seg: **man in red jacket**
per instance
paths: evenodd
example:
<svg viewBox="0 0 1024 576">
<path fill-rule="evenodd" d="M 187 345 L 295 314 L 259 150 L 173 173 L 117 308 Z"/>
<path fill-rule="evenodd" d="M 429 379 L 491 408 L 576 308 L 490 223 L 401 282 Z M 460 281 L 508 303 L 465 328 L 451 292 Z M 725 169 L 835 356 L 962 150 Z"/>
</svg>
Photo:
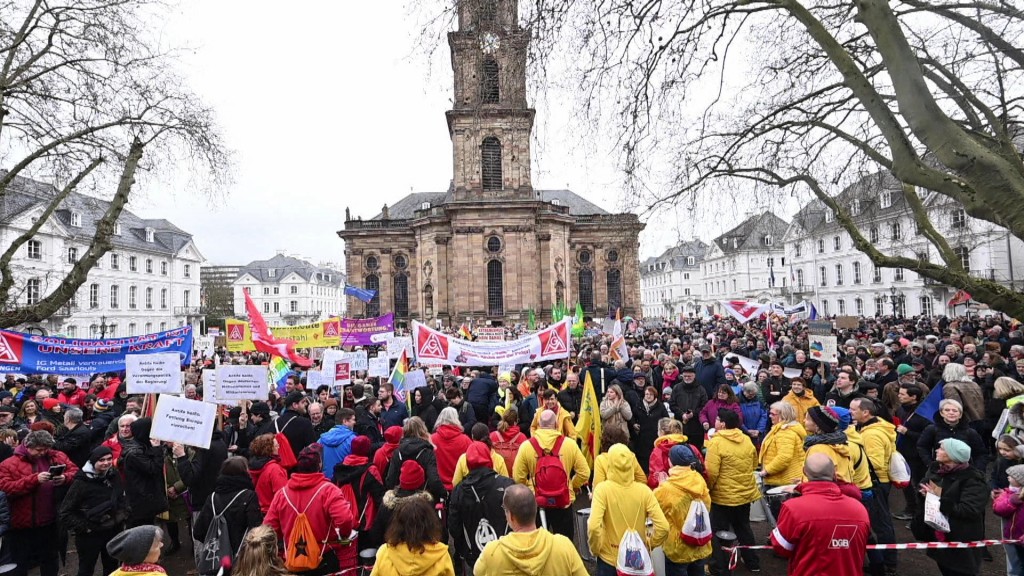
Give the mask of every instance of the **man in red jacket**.
<svg viewBox="0 0 1024 576">
<path fill-rule="evenodd" d="M 23 444 L 16 449 L 14 455 L 0 463 L 0 490 L 7 495 L 11 512 L 10 530 L 5 535 L 9 540 L 14 562 L 18 567 L 12 574 L 20 576 L 28 574 L 29 569 L 37 565 L 40 569 L 40 576 L 58 576 L 58 532 L 57 528 L 58 510 L 57 493 L 60 486 L 70 483 L 79 470 L 63 453 L 52 449 L 55 440 L 48 431 L 39 430 L 29 433 Z M 63 472 L 51 474 L 52 466 L 63 466 Z"/>
<path fill-rule="evenodd" d="M 79 388 L 76 379 L 68 377 L 63 381 L 61 391 L 57 398 L 60 403 L 69 406 L 83 406 L 86 395 L 85 391 Z"/>
<path fill-rule="evenodd" d="M 835 481 L 835 469 L 831 459 L 826 454 L 810 454 L 805 461 L 804 475 L 809 479 L 795 489 L 801 495 L 783 503 L 777 526 L 771 533 L 772 546 L 776 553 L 789 559 L 788 576 L 819 576 L 826 573 L 832 576 L 861 576 L 870 529 L 868 514 L 860 502 L 843 494 Z M 821 510 L 828 510 L 828 514 L 822 514 Z"/>
</svg>

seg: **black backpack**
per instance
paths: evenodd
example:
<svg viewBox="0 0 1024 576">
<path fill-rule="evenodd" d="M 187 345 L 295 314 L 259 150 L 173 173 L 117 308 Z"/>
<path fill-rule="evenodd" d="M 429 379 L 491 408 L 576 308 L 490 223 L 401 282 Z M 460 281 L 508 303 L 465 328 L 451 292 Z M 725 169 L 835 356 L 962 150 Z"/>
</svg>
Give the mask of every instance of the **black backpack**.
<svg viewBox="0 0 1024 576">
<path fill-rule="evenodd" d="M 205 576 L 216 575 L 225 564 L 224 559 L 228 559 L 228 566 L 233 565 L 238 550 L 232 551 L 227 521 L 223 516 L 243 493 L 251 492 L 250 490 L 244 489 L 239 491 L 223 509 L 219 514 L 216 510 L 215 503 L 215 494 L 211 494 L 210 501 L 213 518 L 200 548 L 197 561 L 197 568 L 200 575 Z"/>
</svg>

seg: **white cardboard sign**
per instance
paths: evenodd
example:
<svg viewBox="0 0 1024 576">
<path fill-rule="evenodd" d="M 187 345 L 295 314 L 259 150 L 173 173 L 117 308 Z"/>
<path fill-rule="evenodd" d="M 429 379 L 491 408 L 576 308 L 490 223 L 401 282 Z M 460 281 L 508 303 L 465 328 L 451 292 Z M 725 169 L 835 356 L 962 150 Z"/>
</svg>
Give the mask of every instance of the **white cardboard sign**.
<svg viewBox="0 0 1024 576">
<path fill-rule="evenodd" d="M 216 404 L 184 398 L 163 393 L 159 397 L 153 420 L 151 438 L 207 449 L 210 445 L 212 432 L 216 418 Z"/>
<path fill-rule="evenodd" d="M 209 403 L 218 404 L 220 403 L 217 394 L 216 370 L 203 370 L 203 395 L 202 400 Z"/>
<path fill-rule="evenodd" d="M 390 360 L 386 355 L 382 355 L 373 358 L 369 358 L 368 363 L 368 376 L 385 378 L 389 376 L 390 368 Z"/>
<path fill-rule="evenodd" d="M 403 389 L 407 390 L 411 394 L 413 390 L 427 385 L 425 375 L 422 370 L 412 370 L 406 373 L 403 385 Z"/>
<path fill-rule="evenodd" d="M 411 360 L 413 356 L 413 352 L 412 337 L 394 337 L 387 340 L 387 350 L 389 359 L 398 359 L 403 348 L 407 351 L 407 355 Z"/>
<path fill-rule="evenodd" d="M 368 355 L 366 350 L 357 350 L 352 352 L 347 352 L 343 354 L 342 359 L 348 362 L 352 371 L 368 371 Z"/>
<path fill-rule="evenodd" d="M 268 393 L 268 368 L 264 366 L 238 365 L 223 365 L 218 369 L 217 380 L 217 399 L 222 402 L 234 402 L 244 400 L 265 400 Z"/>
<path fill-rule="evenodd" d="M 129 354 L 125 356 L 126 366 L 127 390 L 129 394 L 182 394 L 181 359 L 178 353 L 154 353 L 152 354 Z"/>
</svg>

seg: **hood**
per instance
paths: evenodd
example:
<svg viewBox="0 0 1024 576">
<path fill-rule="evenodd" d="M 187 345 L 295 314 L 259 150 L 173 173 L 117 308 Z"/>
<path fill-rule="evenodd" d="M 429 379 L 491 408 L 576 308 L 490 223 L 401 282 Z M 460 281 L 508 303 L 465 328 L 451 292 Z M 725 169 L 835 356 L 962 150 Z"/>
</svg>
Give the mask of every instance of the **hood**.
<svg viewBox="0 0 1024 576">
<path fill-rule="evenodd" d="M 335 426 L 323 434 L 320 438 L 319 443 L 326 447 L 336 448 L 355 437 L 355 433 L 352 429 L 340 424 Z"/>
<path fill-rule="evenodd" d="M 463 427 L 452 424 L 444 424 L 436 428 L 435 434 L 444 442 L 450 441 L 463 435 Z"/>
<path fill-rule="evenodd" d="M 504 431 L 497 430 L 497 432 L 504 442 L 509 442 L 514 441 L 521 432 L 519 425 L 514 425 L 509 427 Z M 1020 404 L 1024 405 L 1024 403 Z"/>
<path fill-rule="evenodd" d="M 78 472 L 75 477 L 76 480 L 85 480 L 89 481 L 94 480 L 98 480 L 102 481 L 113 473 L 114 468 L 110 468 L 106 473 L 100 474 L 94 468 L 93 463 L 87 461 L 84 466 Z"/>
<path fill-rule="evenodd" d="M 133 437 L 140 445 L 145 446 L 149 444 L 150 438 L 150 433 L 152 426 L 152 420 L 149 418 L 141 418 L 131 423 L 130 428 Z"/>
<path fill-rule="evenodd" d="M 388 547 L 388 553 L 385 558 L 376 560 L 378 564 L 383 564 L 381 572 L 388 573 L 414 575 L 426 575 L 441 574 L 442 559 L 448 556 L 448 546 L 441 543 L 426 544 L 422 553 L 413 553 L 404 543 L 394 547 Z"/>
<path fill-rule="evenodd" d="M 675 444 L 686 443 L 688 442 L 688 436 L 681 434 L 668 434 L 657 438 L 654 442 L 654 448 L 668 450 Z M 660 445 L 664 444 L 664 446 Z"/>
<path fill-rule="evenodd" d="M 721 437 L 734 443 L 741 443 L 747 436 L 739 429 L 725 429 L 716 431 L 714 437 Z"/>
<path fill-rule="evenodd" d="M 382 504 L 389 509 L 393 510 L 397 505 L 409 498 L 423 498 L 428 502 L 433 503 L 433 498 L 431 494 L 425 490 L 421 490 L 413 492 L 408 492 L 399 488 L 386 491 L 382 499 Z"/>
<path fill-rule="evenodd" d="M 881 430 L 892 442 L 896 442 L 897 435 L 894 424 L 880 418 L 876 418 L 875 421 L 864 426 L 861 431 L 862 435 L 865 430 Z"/>
<path fill-rule="evenodd" d="M 429 442 L 417 437 L 413 437 L 411 438 L 404 438 L 399 445 L 398 451 L 401 455 L 403 460 L 415 459 L 418 453 L 424 450 L 434 451 L 434 446 Z"/>
<path fill-rule="evenodd" d="M 403 436 L 403 430 L 401 426 L 390 426 L 385 430 L 383 435 L 386 443 L 397 446 Z"/>
<path fill-rule="evenodd" d="M 609 467 L 607 471 L 608 480 L 624 486 L 628 486 L 634 482 L 634 465 L 635 457 L 631 451 L 623 444 L 614 444 L 607 454 L 609 461 Z"/>
<path fill-rule="evenodd" d="M 344 463 L 335 465 L 333 473 L 333 480 L 336 485 L 353 484 L 359 481 L 365 471 L 369 468 L 369 464 L 355 465 Z"/>
<path fill-rule="evenodd" d="M 327 481 L 322 472 L 312 472 L 308 473 L 293 473 L 288 480 L 287 487 L 294 490 L 299 491 L 314 489 L 321 483 Z"/>
<path fill-rule="evenodd" d="M 701 474 L 688 466 L 674 466 L 670 468 L 668 477 L 664 480 L 660 486 L 668 485 L 677 490 L 688 493 L 693 499 L 704 499 L 709 493 L 706 482 Z"/>
<path fill-rule="evenodd" d="M 776 425 L 779 430 L 790 430 L 796 433 L 800 438 L 802 443 L 806 439 L 807 435 L 807 432 L 803 425 L 796 421 L 792 421 Z"/>
<path fill-rule="evenodd" d="M 528 533 L 514 532 L 497 539 L 497 544 L 506 561 L 514 567 L 510 572 L 532 576 L 538 576 L 546 573 L 545 569 L 552 551 L 554 540 L 553 535 L 546 531 L 539 529 Z"/>
<path fill-rule="evenodd" d="M 490 448 L 484 442 L 475 441 L 469 447 L 466 452 L 466 463 L 469 470 L 474 470 L 480 468 L 489 468 L 493 466 Z"/>
<path fill-rule="evenodd" d="M 434 399 L 434 395 L 429 386 L 423 386 L 415 389 L 420 392 L 421 398 L 421 402 L 416 403 L 417 406 L 424 407 L 432 403 Z"/>
<path fill-rule="evenodd" d="M 255 456 L 248 461 L 248 465 L 250 472 L 258 473 L 261 472 L 272 459 L 279 460 L 278 456 L 270 457 L 263 457 Z"/>
<path fill-rule="evenodd" d="M 221 475 L 216 479 L 214 491 L 218 493 L 226 493 L 233 494 L 245 489 L 254 490 L 254 482 L 250 476 Z"/>
</svg>

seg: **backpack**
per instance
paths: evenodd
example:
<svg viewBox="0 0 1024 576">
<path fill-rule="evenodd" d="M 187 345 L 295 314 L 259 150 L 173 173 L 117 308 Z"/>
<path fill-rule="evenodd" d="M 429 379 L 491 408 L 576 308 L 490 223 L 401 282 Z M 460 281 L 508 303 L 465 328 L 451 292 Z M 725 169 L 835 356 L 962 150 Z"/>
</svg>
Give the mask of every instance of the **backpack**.
<svg viewBox="0 0 1024 576">
<path fill-rule="evenodd" d="M 500 433 L 496 432 L 492 432 L 490 437 L 492 445 L 492 449 L 502 457 L 506 464 L 507 470 L 509 473 L 513 472 L 515 459 L 520 445 L 525 439 L 525 435 L 521 431 L 515 440 L 519 440 L 519 445 L 514 441 L 506 441 Z"/>
<path fill-rule="evenodd" d="M 551 451 L 544 451 L 536 438 L 531 438 L 530 442 L 538 457 L 534 475 L 535 495 L 539 507 L 564 509 L 569 507 L 571 502 L 568 484 L 568 475 L 559 456 L 560 449 L 564 440 L 564 436 L 559 435 L 556 440 Z"/>
<path fill-rule="evenodd" d="M 361 532 L 368 531 L 376 519 L 377 511 L 377 507 L 373 496 L 366 491 L 365 487 L 367 475 L 372 474 L 380 481 L 380 479 L 375 466 L 371 465 L 363 472 L 360 480 L 359 491 L 365 500 L 363 504 L 356 524 L 355 529 Z M 360 509 L 356 492 L 351 483 L 347 483 L 340 486 L 339 487 L 345 500 L 349 502 L 350 508 L 353 512 Z"/>
<path fill-rule="evenodd" d="M 279 447 L 278 454 L 280 459 L 280 463 L 285 469 L 289 470 L 293 468 L 297 465 L 297 458 L 292 447 L 291 448 L 290 442 L 283 432 L 287 427 L 295 418 L 293 416 L 282 428 L 278 429 L 278 420 L 274 419 L 274 427 L 276 432 L 275 437 Z"/>
<path fill-rule="evenodd" d="M 686 517 L 681 529 L 680 539 L 685 543 L 694 546 L 702 546 L 709 543 L 712 538 L 712 533 L 709 520 L 709 513 L 705 504 L 699 499 L 692 500 Z"/>
<path fill-rule="evenodd" d="M 234 557 L 231 546 L 227 521 L 223 516 L 226 512 L 243 493 L 251 491 L 241 489 L 220 512 L 216 512 L 215 499 L 216 494 L 211 494 L 210 501 L 210 506 L 213 513 L 213 518 L 203 541 L 198 555 L 197 564 L 198 572 L 204 576 L 217 574 L 222 568 L 225 557 L 229 566 L 233 563 Z"/>
<path fill-rule="evenodd" d="M 288 571 L 295 572 L 310 571 L 320 566 L 327 536 L 321 544 L 317 539 L 307 516 L 306 512 L 315 500 L 317 495 L 328 485 L 325 481 L 319 487 L 301 512 L 297 508 L 289 499 L 287 487 L 281 490 L 286 502 L 297 514 L 290 533 L 285 543 L 285 552 L 284 556 L 285 566 Z"/>
</svg>

